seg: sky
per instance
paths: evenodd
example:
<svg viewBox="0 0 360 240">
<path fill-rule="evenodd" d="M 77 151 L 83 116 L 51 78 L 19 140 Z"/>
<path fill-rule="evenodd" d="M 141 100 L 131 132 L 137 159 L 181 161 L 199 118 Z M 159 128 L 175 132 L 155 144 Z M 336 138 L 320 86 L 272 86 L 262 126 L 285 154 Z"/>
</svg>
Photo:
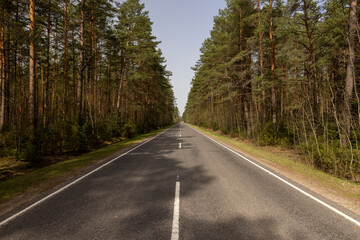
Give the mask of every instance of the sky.
<svg viewBox="0 0 360 240">
<path fill-rule="evenodd" d="M 225 8 L 225 0 L 141 0 L 145 5 L 145 9 L 149 12 L 149 16 L 153 24 L 153 34 L 161 44 L 159 45 L 167 62 L 167 69 L 173 73 L 171 81 L 180 113 L 182 115 L 187 101 L 187 97 L 190 90 L 192 79 L 195 73 L 191 69 L 196 63 L 200 56 L 200 48 L 205 39 L 209 37 L 213 24 L 213 17 L 218 15 L 218 10 Z"/>
</svg>

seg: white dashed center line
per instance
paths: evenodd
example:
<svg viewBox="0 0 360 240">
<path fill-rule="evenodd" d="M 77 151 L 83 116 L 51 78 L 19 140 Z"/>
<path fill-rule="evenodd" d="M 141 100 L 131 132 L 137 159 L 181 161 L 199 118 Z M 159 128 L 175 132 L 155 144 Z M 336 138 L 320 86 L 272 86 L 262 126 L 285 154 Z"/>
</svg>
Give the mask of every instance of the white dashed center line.
<svg viewBox="0 0 360 240">
<path fill-rule="evenodd" d="M 178 180 L 176 183 L 175 194 L 174 209 L 173 218 L 172 231 L 171 240 L 178 240 L 179 238 L 179 220 L 180 196 L 180 183 Z"/>
</svg>

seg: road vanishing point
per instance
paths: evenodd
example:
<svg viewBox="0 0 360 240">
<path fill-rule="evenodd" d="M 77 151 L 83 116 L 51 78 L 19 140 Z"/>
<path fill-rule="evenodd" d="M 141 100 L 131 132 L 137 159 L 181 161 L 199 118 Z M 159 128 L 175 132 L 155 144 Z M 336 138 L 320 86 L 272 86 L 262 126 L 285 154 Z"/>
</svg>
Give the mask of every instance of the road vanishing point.
<svg viewBox="0 0 360 240">
<path fill-rule="evenodd" d="M 61 188 L 46 193 L 35 201 L 9 216 L 0 216 L 0 239 L 170 239 L 207 239 L 312 239 L 316 240 L 325 239 L 360 239 L 360 217 L 298 184 L 200 133 L 186 124 L 182 123 L 176 125 L 159 135 L 143 143 Z"/>
</svg>

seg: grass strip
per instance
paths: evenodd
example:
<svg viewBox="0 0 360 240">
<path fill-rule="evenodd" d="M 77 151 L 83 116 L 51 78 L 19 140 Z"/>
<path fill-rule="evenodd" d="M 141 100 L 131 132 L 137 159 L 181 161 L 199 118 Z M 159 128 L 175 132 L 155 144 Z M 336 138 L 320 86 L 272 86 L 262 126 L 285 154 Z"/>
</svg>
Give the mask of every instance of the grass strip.
<svg viewBox="0 0 360 240">
<path fill-rule="evenodd" d="M 40 169 L 35 170 L 26 174 L 17 176 L 13 178 L 0 182 L 0 201 L 8 199 L 14 195 L 24 193 L 28 188 L 35 187 L 41 184 L 55 179 L 64 176 L 72 171 L 91 164 L 96 161 L 107 157 L 114 153 L 131 145 L 132 144 L 141 142 L 146 139 L 158 133 L 163 131 L 170 127 L 167 127 L 162 129 L 156 130 L 146 134 L 141 135 L 94 151 L 83 154 L 74 158 L 69 159 Z"/>
<path fill-rule="evenodd" d="M 360 184 L 345 179 L 341 179 L 314 168 L 306 165 L 284 156 L 267 151 L 256 145 L 248 143 L 226 136 L 222 135 L 210 130 L 204 129 L 200 127 L 189 124 L 189 125 L 198 130 L 206 134 L 223 143 L 228 144 L 250 156 L 261 158 L 274 163 L 291 171 L 299 173 L 311 179 L 316 181 L 324 186 L 329 187 L 334 190 L 341 193 L 347 197 L 353 199 L 360 200 Z"/>
</svg>

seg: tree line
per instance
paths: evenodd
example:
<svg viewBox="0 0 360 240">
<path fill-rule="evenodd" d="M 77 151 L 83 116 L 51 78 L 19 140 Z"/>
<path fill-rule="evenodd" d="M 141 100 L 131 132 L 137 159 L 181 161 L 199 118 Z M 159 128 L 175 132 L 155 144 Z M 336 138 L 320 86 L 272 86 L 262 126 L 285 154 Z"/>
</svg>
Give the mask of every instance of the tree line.
<svg viewBox="0 0 360 240">
<path fill-rule="evenodd" d="M 357 0 L 291 0 L 287 1 L 271 0 L 226 0 L 227 5 L 214 19 L 214 25 L 210 36 L 202 45 L 200 58 L 194 68 L 195 73 L 184 116 L 185 120 L 194 124 L 220 131 L 224 133 L 253 139 L 263 145 L 279 145 L 294 148 L 304 154 L 309 164 L 332 174 L 354 180 L 359 180 L 360 166 L 360 132 L 359 63 L 359 31 Z"/>
<path fill-rule="evenodd" d="M 80 151 L 85 150 L 113 137 L 129 137 L 171 124 L 179 118 L 170 81 L 171 72 L 166 69 L 165 60 L 158 46 L 159 42 L 152 34 L 152 23 L 139 0 L 116 1 L 98 0 L 3 0 L 0 4 L 0 156 L 15 155 L 20 159 L 35 160 L 44 155 L 69 151 Z"/>
</svg>

